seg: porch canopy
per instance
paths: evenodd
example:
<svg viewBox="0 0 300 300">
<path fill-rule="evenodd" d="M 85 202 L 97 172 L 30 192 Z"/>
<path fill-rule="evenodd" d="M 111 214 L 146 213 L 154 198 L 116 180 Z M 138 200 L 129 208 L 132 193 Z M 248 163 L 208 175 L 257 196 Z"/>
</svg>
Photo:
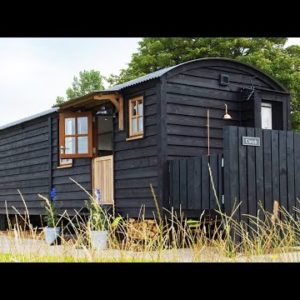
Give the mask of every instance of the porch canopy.
<svg viewBox="0 0 300 300">
<path fill-rule="evenodd" d="M 118 124 L 119 130 L 124 130 L 124 111 L 123 96 L 119 92 L 103 91 L 95 91 L 85 95 L 71 99 L 55 106 L 59 108 L 58 112 L 72 111 L 82 109 L 87 110 L 85 111 L 91 110 L 96 107 L 103 103 L 107 103 L 108 102 L 112 103 L 118 113 Z"/>
</svg>

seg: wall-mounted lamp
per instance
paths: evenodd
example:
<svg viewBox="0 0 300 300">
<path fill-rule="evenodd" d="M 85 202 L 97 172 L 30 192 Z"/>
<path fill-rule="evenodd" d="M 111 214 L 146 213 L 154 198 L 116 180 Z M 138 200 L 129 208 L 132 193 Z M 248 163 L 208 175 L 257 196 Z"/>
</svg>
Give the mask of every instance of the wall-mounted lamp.
<svg viewBox="0 0 300 300">
<path fill-rule="evenodd" d="M 225 105 L 225 113 L 223 119 L 228 120 L 232 119 L 231 115 L 229 114 L 228 113 L 228 108 L 226 103 Z"/>
<path fill-rule="evenodd" d="M 101 106 L 100 111 L 99 109 L 96 113 L 96 115 L 107 115 L 108 113 L 108 111 L 107 111 L 105 106 Z"/>
</svg>

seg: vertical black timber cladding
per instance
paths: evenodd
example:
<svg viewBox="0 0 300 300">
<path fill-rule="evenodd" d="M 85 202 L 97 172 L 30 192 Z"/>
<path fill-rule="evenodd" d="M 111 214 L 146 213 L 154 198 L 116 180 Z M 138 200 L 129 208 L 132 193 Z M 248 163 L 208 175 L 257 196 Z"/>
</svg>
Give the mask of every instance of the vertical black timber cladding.
<svg viewBox="0 0 300 300">
<path fill-rule="evenodd" d="M 201 173 L 201 159 L 200 157 L 194 159 L 194 172 L 193 176 L 194 180 L 193 179 L 194 184 L 193 189 L 194 194 L 193 195 L 193 201 L 190 206 L 191 209 L 201 209 L 202 205 L 201 200 L 201 184 L 202 180 Z"/>
<path fill-rule="evenodd" d="M 280 197 L 279 190 L 279 150 L 278 131 L 276 130 L 272 130 L 271 134 L 272 138 L 272 151 L 271 149 L 272 155 L 272 189 L 273 201 L 279 201 Z"/>
<path fill-rule="evenodd" d="M 179 160 L 174 160 L 172 161 L 171 161 L 173 169 L 172 167 L 171 171 L 172 169 L 172 188 L 173 192 L 172 205 L 171 205 L 174 209 L 178 209 L 180 205 L 180 184 L 180 179 L 179 164 Z"/>
<path fill-rule="evenodd" d="M 263 137 L 262 129 L 258 128 L 255 128 L 255 136 L 260 138 L 261 144 L 262 145 L 258 147 L 254 147 L 255 149 L 255 160 L 256 168 L 255 166 L 256 186 L 256 202 L 262 204 L 263 206 L 265 202 L 264 189 L 264 161 L 263 142 L 264 142 Z M 260 217 L 263 217 L 263 214 L 261 214 Z"/>
<path fill-rule="evenodd" d="M 218 187 L 217 191 L 218 199 L 218 209 L 222 209 L 222 196 L 224 192 L 223 181 L 223 168 L 222 166 L 223 154 L 218 154 Z"/>
<path fill-rule="evenodd" d="M 248 194 L 247 192 L 248 200 L 249 214 L 253 216 L 256 216 L 257 212 L 257 202 L 256 195 L 255 164 L 255 147 L 249 146 L 247 146 L 247 176 Z M 246 132 L 247 136 L 254 136 L 254 128 L 247 128 Z"/>
<path fill-rule="evenodd" d="M 219 179 L 218 172 L 218 156 L 216 155 L 211 155 L 209 158 L 209 162 L 211 173 L 211 175 L 209 172 L 210 184 L 210 203 L 209 208 L 212 209 L 216 209 L 218 208 L 217 203 L 218 200 L 215 197 L 219 195 L 215 195 L 214 190 L 217 191 L 218 189 L 218 183 Z"/>
<path fill-rule="evenodd" d="M 208 171 L 208 156 L 204 155 L 203 157 L 202 155 L 202 165 L 201 163 L 202 170 L 201 179 L 202 177 L 201 195 L 202 205 L 202 209 L 209 209 L 210 190 L 210 183 Z"/>
<path fill-rule="evenodd" d="M 300 202 L 299 204 L 300 198 L 300 133 L 295 132 L 294 135 L 294 151 L 295 167 L 294 171 L 295 183 L 295 192 L 296 208 L 300 209 Z"/>
<path fill-rule="evenodd" d="M 52 118 L 50 115 L 48 118 L 48 126 L 49 130 L 48 134 L 49 146 L 49 179 L 49 193 L 52 188 L 53 182 L 52 162 Z"/>
<path fill-rule="evenodd" d="M 288 178 L 287 176 L 288 196 L 288 203 L 289 213 L 294 215 L 295 200 L 295 196 L 294 175 L 294 133 L 290 131 L 286 132 L 287 136 L 287 170 Z"/>
<path fill-rule="evenodd" d="M 238 173 L 239 181 L 239 193 L 240 209 L 241 219 L 245 221 L 246 221 L 246 219 L 243 215 L 248 213 L 247 188 L 247 176 L 245 176 L 246 174 L 247 162 L 246 158 L 247 148 L 248 147 L 240 145 L 242 146 L 239 146 L 238 163 L 239 167 L 239 175 Z M 238 138 L 240 144 L 243 136 L 246 136 L 246 129 L 241 127 L 238 132 Z"/>
<path fill-rule="evenodd" d="M 271 130 L 263 130 L 263 139 L 264 161 L 263 163 L 264 167 L 264 206 L 267 211 L 272 211 L 273 204 L 272 185 L 272 156 L 271 149 L 272 151 L 271 142 Z M 259 206 L 258 209 L 260 208 Z"/>
<path fill-rule="evenodd" d="M 227 168 L 225 168 L 225 182 L 228 181 L 229 183 L 229 192 L 227 202 L 225 207 L 225 211 L 230 214 L 234 211 L 239 202 L 239 187 L 238 176 L 237 176 L 239 168 L 238 162 L 237 157 L 238 159 L 238 151 L 239 145 L 242 141 L 238 141 L 238 127 L 231 127 L 230 125 L 226 139 L 229 141 L 226 143 L 229 150 L 227 154 L 227 163 L 225 159 L 225 164 L 227 164 Z M 237 212 L 236 215 L 239 219 L 239 212 Z M 229 203 L 228 210 L 226 207 Z M 228 173 L 233 175 L 228 176 Z M 225 148 L 224 153 L 225 155 Z"/>
<path fill-rule="evenodd" d="M 230 146 L 229 141 L 230 129 L 229 127 L 225 127 L 223 131 L 224 145 L 224 178 L 223 176 L 224 184 L 224 206 L 225 212 L 228 216 L 229 215 L 231 211 L 231 201 L 230 203 L 231 195 L 231 188 L 230 183 L 231 179 L 230 160 Z"/>
<path fill-rule="evenodd" d="M 168 161 L 168 170 L 169 182 L 168 189 L 169 193 L 168 202 L 168 207 L 169 209 L 173 206 L 172 203 L 174 195 L 174 193 L 173 188 L 174 190 L 173 183 L 173 178 L 174 174 L 173 169 L 174 169 L 173 167 L 174 161 Z"/>
<path fill-rule="evenodd" d="M 179 161 L 180 169 L 180 204 L 182 209 L 184 209 L 188 208 L 187 197 L 187 160 L 183 160 L 183 159 Z"/>
<path fill-rule="evenodd" d="M 189 209 L 194 206 L 195 199 L 194 186 L 194 182 L 196 179 L 194 176 L 194 168 L 195 160 L 193 159 L 188 159 L 187 162 L 187 206 Z"/>
<path fill-rule="evenodd" d="M 288 204 L 287 199 L 287 165 L 286 138 L 286 133 L 282 131 L 279 131 L 279 170 L 280 174 L 279 178 L 280 198 L 281 206 L 286 207 L 284 208 L 288 209 L 287 204 Z"/>
<path fill-rule="evenodd" d="M 159 153 L 158 164 L 158 174 L 159 198 L 159 202 L 161 207 L 168 207 L 167 201 L 169 192 L 168 189 L 169 189 L 167 177 L 167 169 L 166 146 L 166 104 L 166 93 L 165 89 L 166 83 L 164 79 L 160 79 L 162 80 L 156 85 L 157 111 L 156 115 L 157 119 L 157 123 L 160 129 L 158 133 L 158 148 L 157 153 Z"/>
</svg>

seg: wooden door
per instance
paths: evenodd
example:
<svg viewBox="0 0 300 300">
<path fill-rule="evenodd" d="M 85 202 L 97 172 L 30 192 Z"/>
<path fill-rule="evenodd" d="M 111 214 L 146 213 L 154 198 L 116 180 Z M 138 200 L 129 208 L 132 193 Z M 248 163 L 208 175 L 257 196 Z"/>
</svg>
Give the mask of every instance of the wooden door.
<svg viewBox="0 0 300 300">
<path fill-rule="evenodd" d="M 93 194 L 95 195 L 100 192 L 99 202 L 105 204 L 113 204 L 114 200 L 114 195 L 113 172 L 113 155 L 108 156 L 98 157 L 93 160 Z"/>
</svg>

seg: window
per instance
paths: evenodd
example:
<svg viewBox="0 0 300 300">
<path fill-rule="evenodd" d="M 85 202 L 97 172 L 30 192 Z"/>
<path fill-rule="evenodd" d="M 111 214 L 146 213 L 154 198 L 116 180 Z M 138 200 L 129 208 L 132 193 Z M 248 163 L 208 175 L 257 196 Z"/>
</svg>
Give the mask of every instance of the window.
<svg viewBox="0 0 300 300">
<path fill-rule="evenodd" d="M 60 151 L 60 158 L 68 158 L 91 157 L 92 155 L 92 115 L 91 111 L 86 113 L 60 113 Z"/>
<path fill-rule="evenodd" d="M 138 138 L 143 137 L 144 131 L 144 127 L 143 108 L 144 104 L 143 103 L 143 97 L 138 97 L 129 100 L 129 139 L 132 138 Z"/>
<path fill-rule="evenodd" d="M 262 102 L 261 105 L 261 119 L 262 129 L 272 129 L 272 104 L 270 103 Z"/>
</svg>

